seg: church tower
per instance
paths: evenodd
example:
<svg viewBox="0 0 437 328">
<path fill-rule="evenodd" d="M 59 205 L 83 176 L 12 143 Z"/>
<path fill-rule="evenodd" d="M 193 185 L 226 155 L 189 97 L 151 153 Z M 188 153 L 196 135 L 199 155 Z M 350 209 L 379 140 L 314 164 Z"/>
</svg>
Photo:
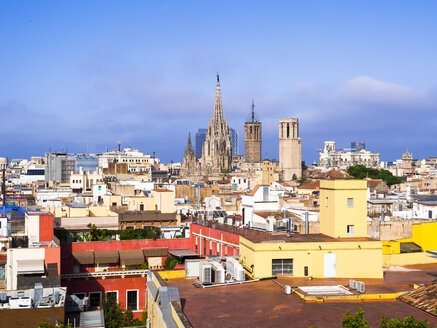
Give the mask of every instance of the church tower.
<svg viewBox="0 0 437 328">
<path fill-rule="evenodd" d="M 245 123 L 244 127 L 245 133 L 245 162 L 252 163 L 257 163 L 261 162 L 261 123 L 255 119 L 254 107 L 254 103 L 252 100 L 252 107 L 251 120 Z"/>
<path fill-rule="evenodd" d="M 279 160 L 280 168 L 283 173 L 282 181 L 288 181 L 292 180 L 294 175 L 298 180 L 302 175 L 302 140 L 299 136 L 299 123 L 297 118 L 283 118 L 279 120 Z"/>
<path fill-rule="evenodd" d="M 213 115 L 208 125 L 208 130 L 206 135 L 206 139 L 203 145 L 201 162 L 203 174 L 217 174 L 222 173 L 223 170 L 231 171 L 232 157 L 232 146 L 229 126 L 223 114 L 220 87 L 219 75 L 217 73 L 216 95 Z"/>
<path fill-rule="evenodd" d="M 190 133 L 189 133 L 187 146 L 185 150 L 181 170 L 182 175 L 188 175 L 193 174 L 197 167 L 197 165 L 196 161 L 197 161 L 194 150 L 193 150 L 191 141 L 191 137 Z"/>
</svg>

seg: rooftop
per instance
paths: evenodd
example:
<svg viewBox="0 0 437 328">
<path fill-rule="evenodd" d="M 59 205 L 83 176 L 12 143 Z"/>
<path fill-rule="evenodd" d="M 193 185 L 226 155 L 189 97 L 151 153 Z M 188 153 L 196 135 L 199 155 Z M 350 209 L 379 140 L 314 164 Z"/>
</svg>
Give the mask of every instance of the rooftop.
<svg viewBox="0 0 437 328">
<path fill-rule="evenodd" d="M 182 303 L 182 310 L 190 322 L 194 327 L 232 327 L 238 322 L 240 326 L 255 327 L 289 327 L 291 322 L 295 328 L 307 328 L 313 325 L 326 328 L 341 326 L 341 321 L 348 309 L 353 313 L 360 307 L 364 310 L 366 319 L 372 327 L 379 327 L 382 315 L 392 318 L 402 318 L 411 315 L 420 320 L 427 319 L 431 326 L 436 326 L 437 318 L 400 301 L 342 302 L 307 303 L 295 294 L 287 295 L 282 288 L 271 280 L 267 280 L 245 284 L 210 288 L 194 288 L 193 280 L 183 279 L 171 279 L 165 282 L 169 286 L 178 287 Z M 381 292 L 388 293 L 405 289 L 409 290 L 413 289 L 413 284 L 427 283 L 437 277 L 437 264 L 403 268 L 386 272 L 384 281 L 378 280 L 365 280 L 366 288 L 369 292 Z M 349 279 L 316 279 L 312 280 L 304 279 L 282 278 L 277 280 L 282 284 L 294 286 L 315 285 L 348 285 Z"/>
<path fill-rule="evenodd" d="M 319 242 L 343 242 L 366 241 L 376 241 L 373 239 L 364 237 L 362 238 L 335 238 L 322 234 L 301 234 L 295 233 L 288 236 L 285 234 L 268 234 L 261 236 L 246 236 L 245 238 L 255 243 L 278 242 L 284 243 Z"/>
</svg>

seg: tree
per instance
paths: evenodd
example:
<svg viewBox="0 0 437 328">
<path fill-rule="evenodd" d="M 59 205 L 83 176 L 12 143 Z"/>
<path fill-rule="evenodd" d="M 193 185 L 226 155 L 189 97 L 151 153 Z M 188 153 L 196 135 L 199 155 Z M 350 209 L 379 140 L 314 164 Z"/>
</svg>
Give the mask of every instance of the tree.
<svg viewBox="0 0 437 328">
<path fill-rule="evenodd" d="M 177 263 L 178 265 L 178 260 L 172 257 L 168 256 L 165 261 L 164 268 L 168 270 L 173 270 Z"/>
<path fill-rule="evenodd" d="M 125 321 L 123 312 L 118 303 L 114 294 L 108 294 L 104 299 L 102 303 L 103 310 L 104 312 L 105 328 L 118 328 L 123 326 Z"/>
<path fill-rule="evenodd" d="M 364 316 L 364 311 L 360 308 L 358 308 L 357 312 L 354 314 L 352 316 L 349 310 L 347 311 L 345 316 L 342 321 L 342 327 L 345 328 L 370 328 L 370 327 Z"/>
<path fill-rule="evenodd" d="M 382 169 L 378 169 L 368 168 L 363 165 L 356 165 L 348 168 L 347 173 L 352 176 L 359 179 L 369 178 L 374 179 L 379 179 L 385 181 L 389 187 L 390 186 L 396 184 L 402 183 L 402 179 L 398 177 L 393 175 L 390 171 Z"/>
<path fill-rule="evenodd" d="M 429 325 L 427 320 L 425 318 L 423 322 L 414 318 L 413 316 L 409 316 L 405 318 L 403 319 L 405 320 L 397 319 L 391 319 L 389 322 L 388 319 L 384 316 L 383 315 L 381 323 L 380 328 L 429 328 Z"/>
</svg>

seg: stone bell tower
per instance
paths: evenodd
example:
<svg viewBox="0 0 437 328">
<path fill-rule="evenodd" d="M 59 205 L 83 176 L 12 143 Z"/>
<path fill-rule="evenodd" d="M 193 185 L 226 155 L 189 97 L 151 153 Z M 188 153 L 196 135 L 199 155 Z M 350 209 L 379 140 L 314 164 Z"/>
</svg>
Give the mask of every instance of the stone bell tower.
<svg viewBox="0 0 437 328">
<path fill-rule="evenodd" d="M 245 162 L 253 163 L 257 163 L 261 162 L 261 123 L 255 119 L 254 107 L 254 103 L 252 100 L 252 107 L 251 120 L 245 123 L 244 127 L 245 135 Z"/>
<path fill-rule="evenodd" d="M 279 120 L 279 160 L 280 168 L 283 173 L 282 181 L 288 181 L 292 180 L 294 175 L 298 180 L 302 175 L 302 140 L 299 136 L 299 123 L 297 118 L 283 118 Z"/>
</svg>

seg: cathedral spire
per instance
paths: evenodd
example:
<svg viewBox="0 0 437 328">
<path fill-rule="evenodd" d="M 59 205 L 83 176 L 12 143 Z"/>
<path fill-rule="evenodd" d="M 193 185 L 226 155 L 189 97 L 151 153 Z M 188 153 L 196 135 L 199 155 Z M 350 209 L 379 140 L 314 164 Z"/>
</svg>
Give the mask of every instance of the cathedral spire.
<svg viewBox="0 0 437 328">
<path fill-rule="evenodd" d="M 215 120 L 217 124 L 219 122 L 221 123 L 222 120 L 224 120 L 222 106 L 221 96 L 220 87 L 219 75 L 217 72 L 216 96 L 215 99 L 214 111 L 213 120 Z"/>
<path fill-rule="evenodd" d="M 187 149 L 192 150 L 192 146 L 191 137 L 190 131 L 189 133 L 187 147 Z"/>
</svg>

